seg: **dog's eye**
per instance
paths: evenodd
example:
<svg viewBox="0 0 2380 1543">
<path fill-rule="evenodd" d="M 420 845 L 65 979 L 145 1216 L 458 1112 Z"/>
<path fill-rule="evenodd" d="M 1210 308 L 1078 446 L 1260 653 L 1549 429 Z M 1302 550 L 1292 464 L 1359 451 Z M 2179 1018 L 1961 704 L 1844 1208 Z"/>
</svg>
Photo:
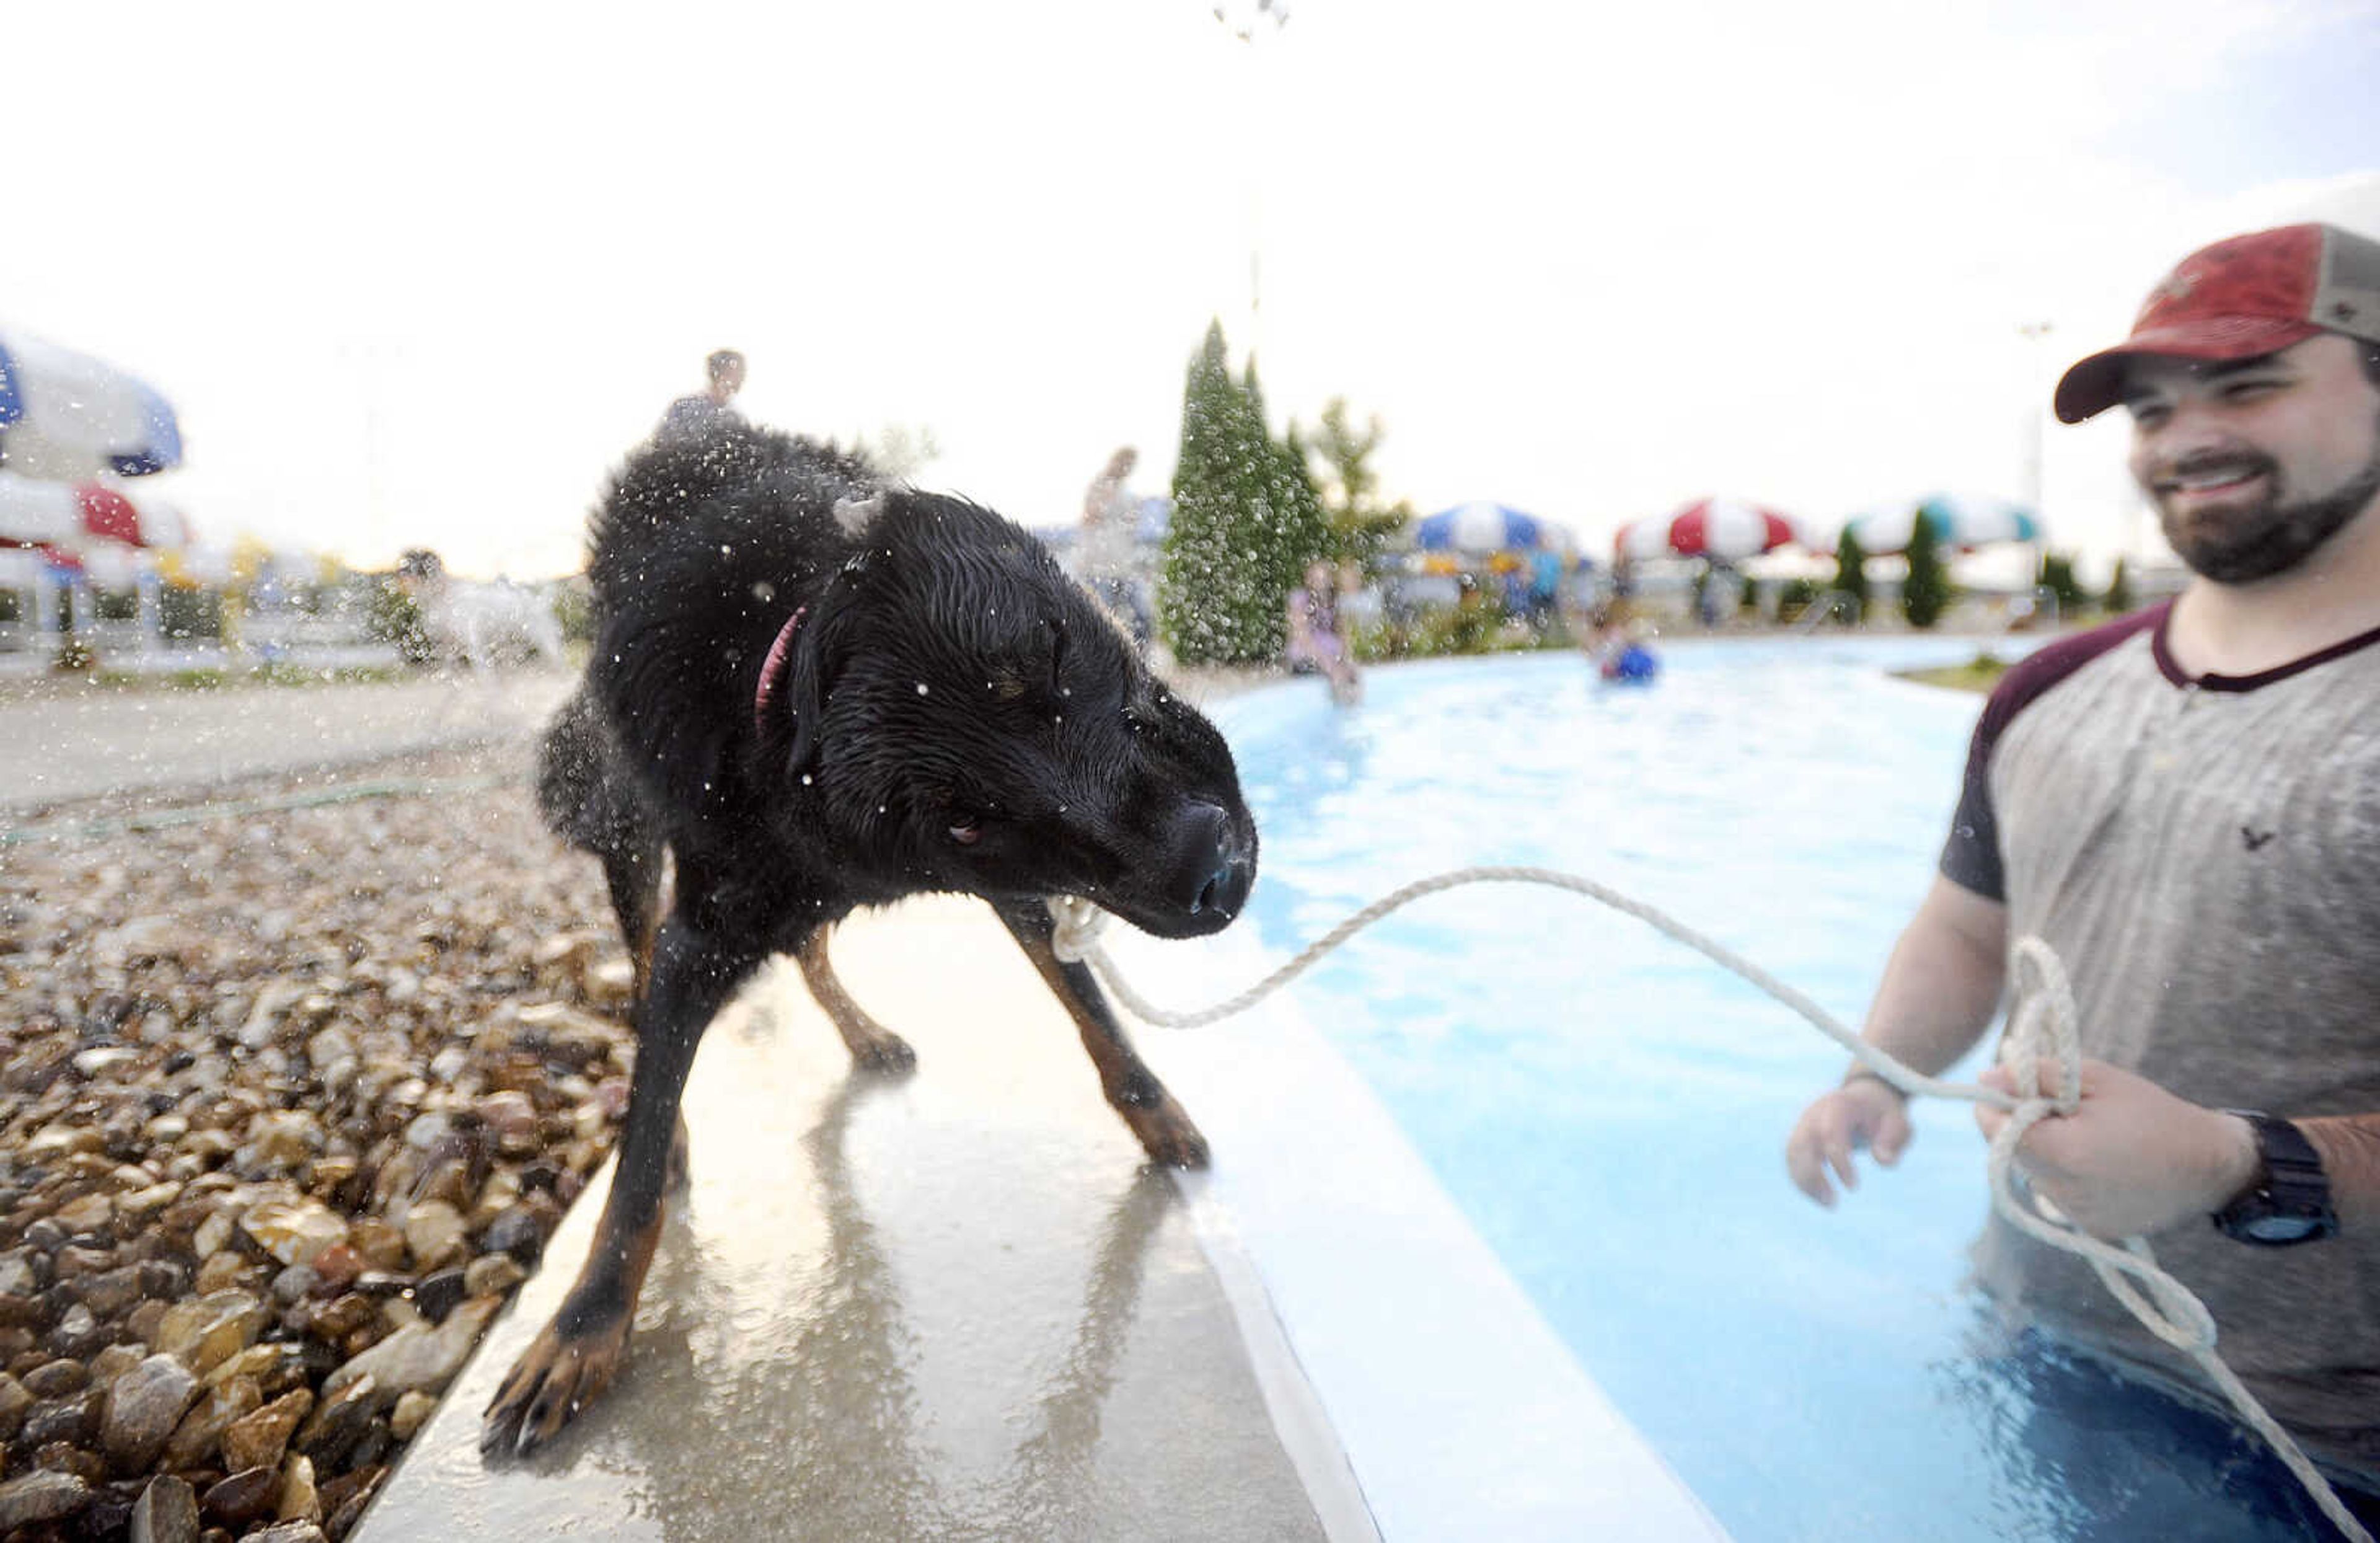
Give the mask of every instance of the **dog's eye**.
<svg viewBox="0 0 2380 1543">
<path fill-rule="evenodd" d="M 972 846 L 981 840 L 982 832 L 981 822 L 971 817 L 964 820 L 953 823 L 949 828 L 949 833 L 953 842 L 962 846 Z"/>
</svg>

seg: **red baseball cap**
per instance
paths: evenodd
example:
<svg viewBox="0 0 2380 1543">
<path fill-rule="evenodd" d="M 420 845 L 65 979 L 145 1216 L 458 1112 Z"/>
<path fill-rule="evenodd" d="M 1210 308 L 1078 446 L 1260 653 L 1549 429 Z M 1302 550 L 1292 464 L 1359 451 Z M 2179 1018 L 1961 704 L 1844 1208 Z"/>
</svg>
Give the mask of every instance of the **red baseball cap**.
<svg viewBox="0 0 2380 1543">
<path fill-rule="evenodd" d="M 2084 358 L 2068 370 L 2056 389 L 2053 406 L 2060 421 L 2082 422 L 2120 401 L 2126 360 L 2141 354 L 2226 362 L 2273 354 L 2325 331 L 2380 344 L 2380 243 L 2329 225 L 2301 224 L 2236 237 L 2205 247 L 2185 258 L 2149 295 L 2125 343 Z"/>
</svg>

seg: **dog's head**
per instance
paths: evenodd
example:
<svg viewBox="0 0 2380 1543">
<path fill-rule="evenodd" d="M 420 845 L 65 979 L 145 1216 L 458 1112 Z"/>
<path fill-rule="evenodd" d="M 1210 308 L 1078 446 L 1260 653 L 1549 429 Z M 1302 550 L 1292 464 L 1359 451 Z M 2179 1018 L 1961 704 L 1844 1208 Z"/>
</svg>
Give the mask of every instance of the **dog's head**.
<svg viewBox="0 0 2380 1543">
<path fill-rule="evenodd" d="M 824 832 L 862 887 L 882 892 L 957 891 L 1002 901 L 1062 893 L 1083 896 L 1149 932 L 1173 938 L 1218 931 L 1240 912 L 1255 876 L 1257 840 L 1227 745 L 1208 720 L 1151 676 L 1127 640 L 1038 541 L 995 514 L 957 499 L 894 490 L 835 511 L 851 555 L 785 638 L 782 672 L 759 725 L 769 776 L 782 776 L 784 815 Z"/>
</svg>

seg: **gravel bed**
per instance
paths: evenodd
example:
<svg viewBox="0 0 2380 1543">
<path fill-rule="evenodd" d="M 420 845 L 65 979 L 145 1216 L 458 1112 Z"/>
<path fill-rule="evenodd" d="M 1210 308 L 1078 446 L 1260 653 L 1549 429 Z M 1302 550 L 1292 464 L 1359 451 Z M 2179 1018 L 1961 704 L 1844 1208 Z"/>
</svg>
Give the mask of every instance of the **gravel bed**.
<svg viewBox="0 0 2380 1543">
<path fill-rule="evenodd" d="M 238 815 L 125 831 L 125 817 L 158 813 L 156 797 L 59 808 L 0 833 L 0 1532 L 13 1538 L 261 1539 L 285 1543 L 345 1536 L 612 1143 L 634 1057 L 625 1022 L 629 978 L 593 862 L 563 850 L 538 824 L 525 784 L 455 785 L 519 768 L 518 747 L 502 755 L 421 757 L 345 781 L 446 780 L 437 794 L 278 808 L 293 795 L 343 796 L 342 785 L 287 779 L 211 792 Z"/>
</svg>

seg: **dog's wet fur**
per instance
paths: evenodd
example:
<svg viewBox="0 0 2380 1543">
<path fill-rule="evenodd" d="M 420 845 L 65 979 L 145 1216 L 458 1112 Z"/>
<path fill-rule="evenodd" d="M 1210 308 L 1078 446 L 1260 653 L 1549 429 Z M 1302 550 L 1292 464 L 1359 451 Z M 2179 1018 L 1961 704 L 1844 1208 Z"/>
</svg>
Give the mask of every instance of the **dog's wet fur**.
<svg viewBox="0 0 2380 1543">
<path fill-rule="evenodd" d="M 820 443 L 723 419 L 697 440 L 639 449 L 619 474 L 590 525 L 596 638 L 585 680 L 550 725 L 540 759 L 539 803 L 554 832 L 600 858 L 638 973 L 638 1057 L 613 1186 L 587 1265 L 554 1318 L 512 1369 L 487 1411 L 481 1444 L 490 1452 L 527 1452 L 553 1437 L 616 1371 L 668 1192 L 686 1160 L 678 1098 L 699 1036 L 730 994 L 771 954 L 790 953 L 862 1066 L 898 1071 L 914 1059 L 905 1042 L 858 1010 L 827 966 L 826 930 L 852 910 L 934 891 L 985 898 L 1070 1012 L 1113 1106 L 1156 1163 L 1202 1167 L 1208 1148 L 1192 1121 L 1133 1051 L 1087 967 L 1056 958 L 1046 896 L 1077 894 L 1160 937 L 1208 934 L 1232 920 L 1253 883 L 1257 839 L 1226 745 L 1208 721 L 1156 680 L 1118 629 L 1027 532 L 978 504 L 888 482 L 859 458 Z"/>
</svg>

